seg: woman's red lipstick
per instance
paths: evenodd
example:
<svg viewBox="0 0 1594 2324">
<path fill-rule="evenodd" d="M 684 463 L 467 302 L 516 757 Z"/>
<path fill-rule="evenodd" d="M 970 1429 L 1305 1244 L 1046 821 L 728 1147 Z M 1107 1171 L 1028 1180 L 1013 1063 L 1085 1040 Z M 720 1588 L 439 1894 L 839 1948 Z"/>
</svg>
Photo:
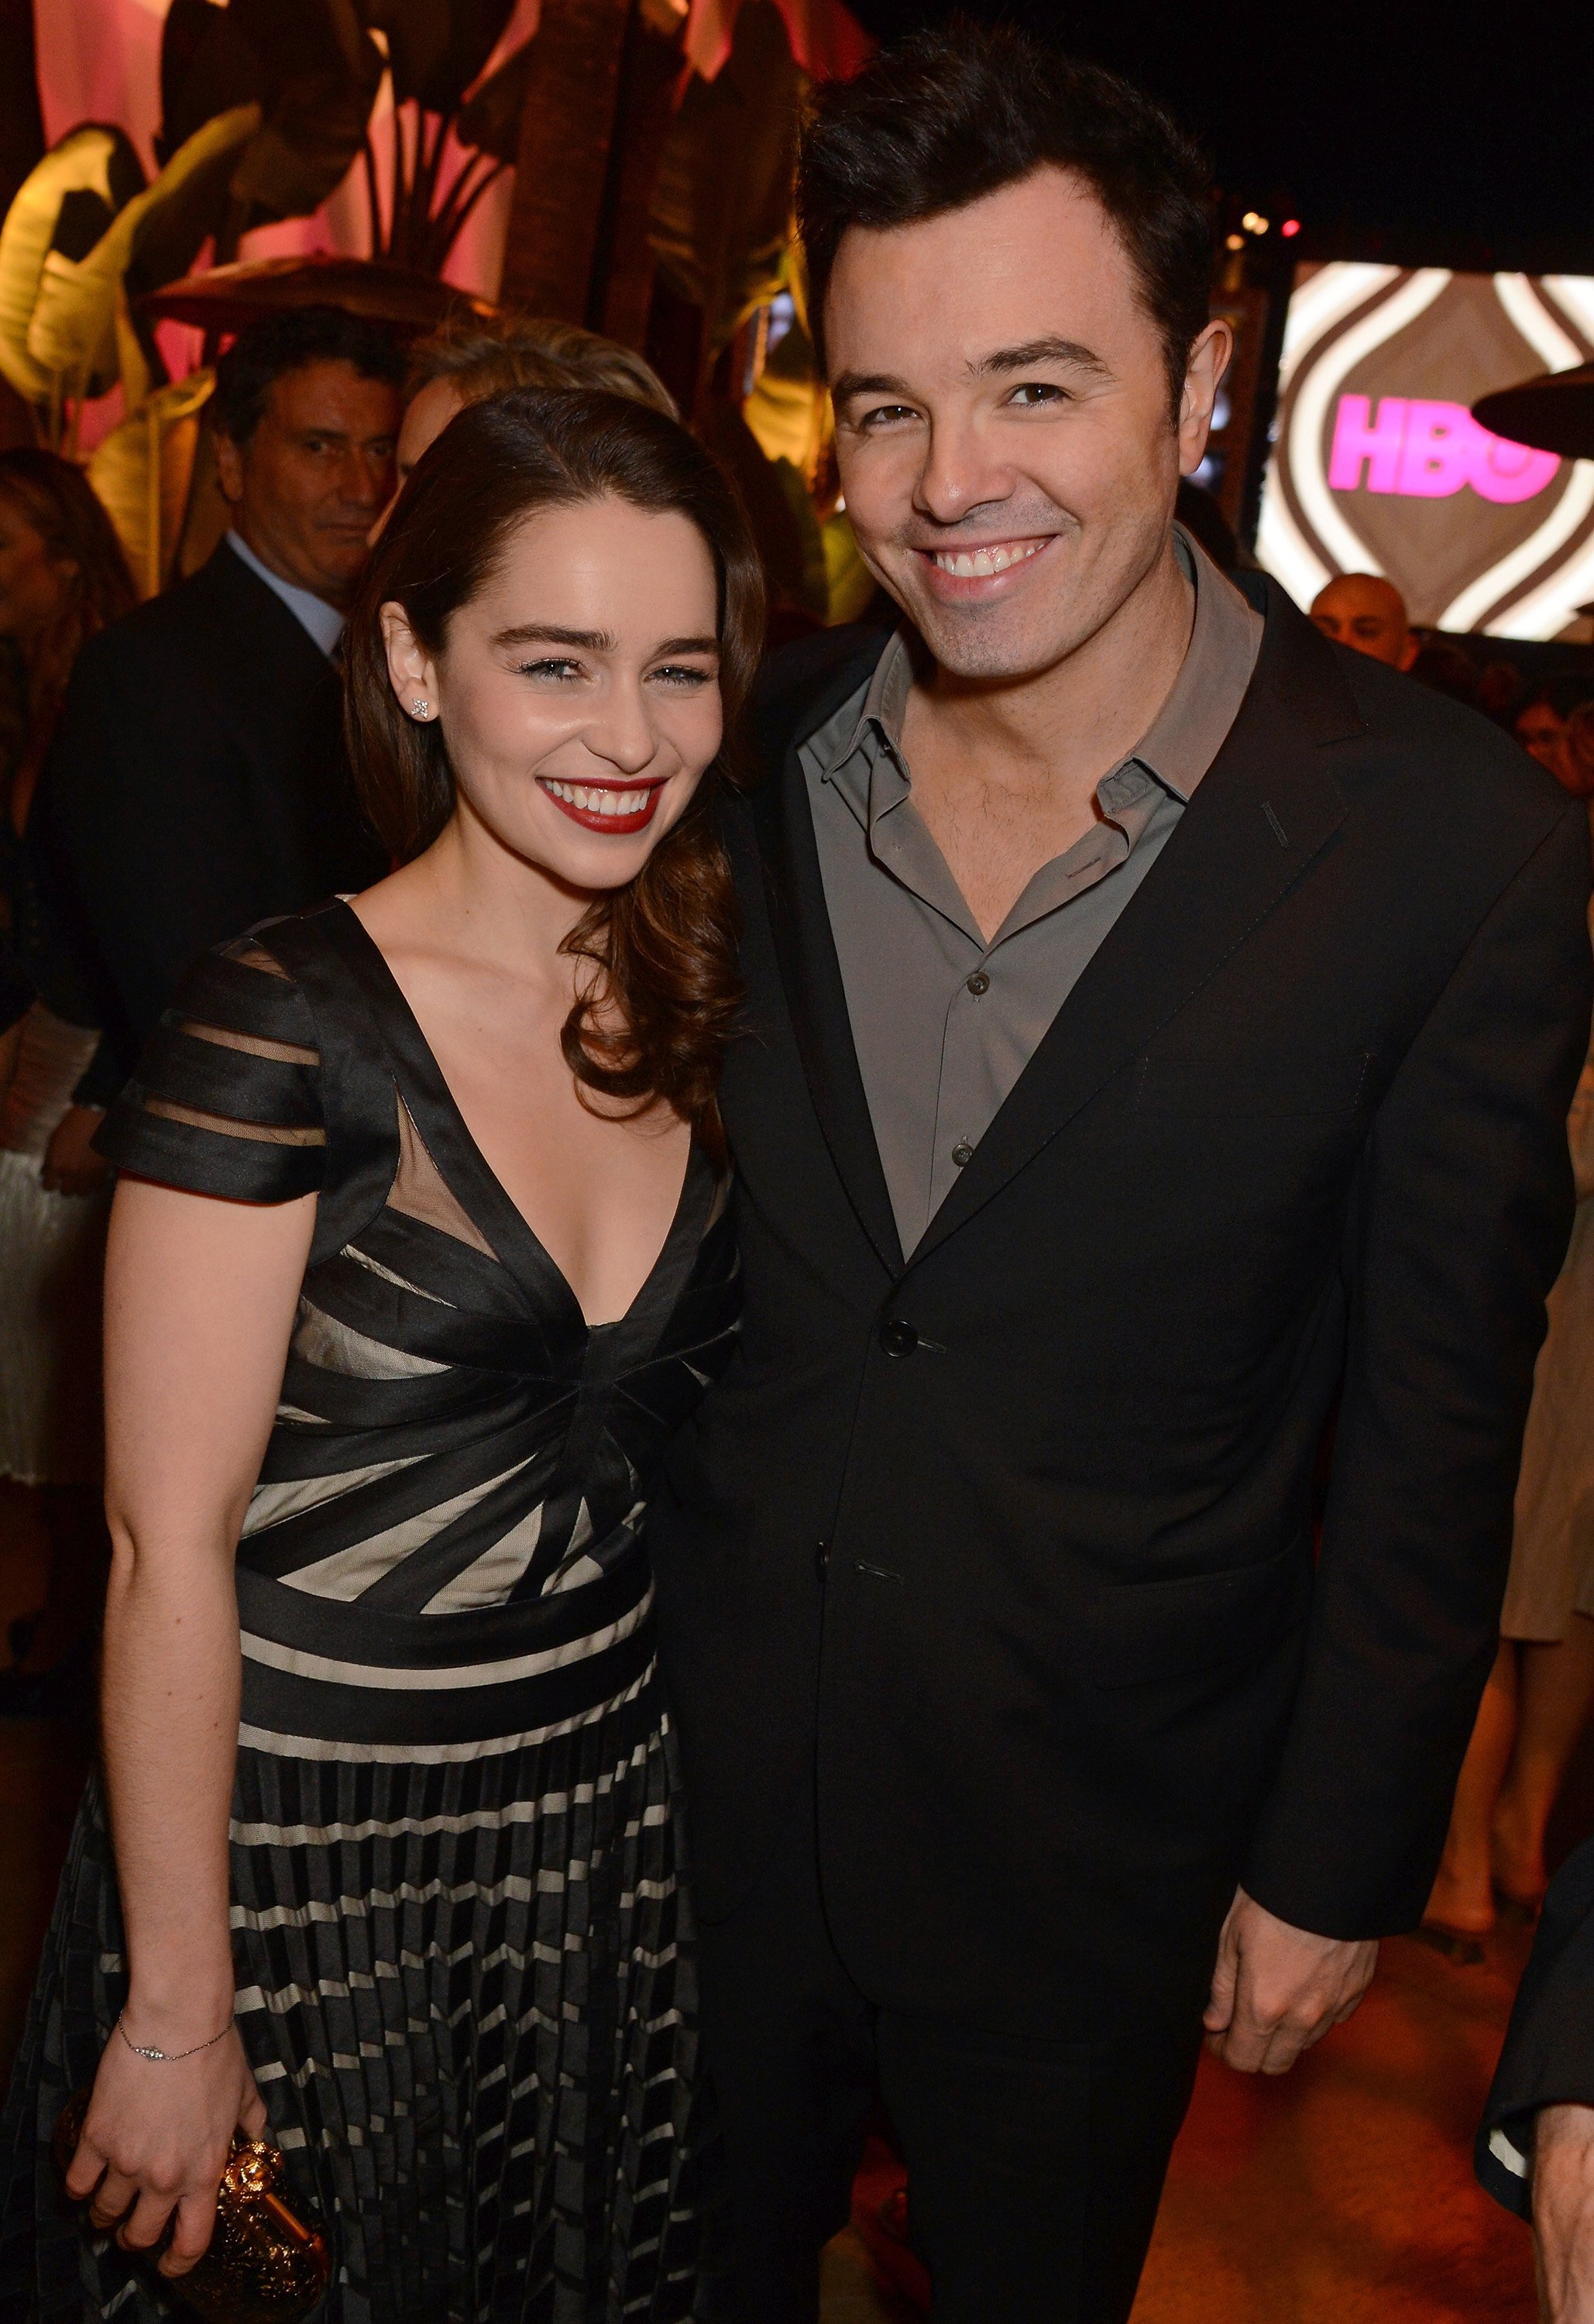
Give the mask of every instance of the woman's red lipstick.
<svg viewBox="0 0 1594 2324">
<path fill-rule="evenodd" d="M 640 783 L 577 784 L 539 776 L 539 785 L 559 809 L 585 829 L 612 835 L 629 835 L 645 829 L 653 818 L 664 784 L 662 779 Z M 634 797 L 638 804 L 621 812 L 610 811 L 620 802 Z"/>
</svg>

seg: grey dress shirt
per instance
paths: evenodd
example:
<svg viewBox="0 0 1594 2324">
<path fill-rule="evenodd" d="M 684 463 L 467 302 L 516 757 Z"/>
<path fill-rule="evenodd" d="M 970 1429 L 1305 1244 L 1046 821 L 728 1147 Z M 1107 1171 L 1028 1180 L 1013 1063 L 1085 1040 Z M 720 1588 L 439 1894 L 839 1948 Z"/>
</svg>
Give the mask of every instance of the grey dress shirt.
<svg viewBox="0 0 1594 2324">
<path fill-rule="evenodd" d="M 904 1254 L 912 1251 L 1079 978 L 1166 843 L 1232 725 L 1254 670 L 1264 623 L 1239 594 L 1182 530 L 1175 539 L 1196 594 L 1193 633 L 1180 673 L 1146 736 L 1096 787 L 1096 826 L 1036 872 L 988 945 L 912 798 L 912 780 L 899 739 L 914 670 L 906 632 L 892 637 L 872 675 L 801 748 L 826 899 L 864 1088 Z"/>
</svg>

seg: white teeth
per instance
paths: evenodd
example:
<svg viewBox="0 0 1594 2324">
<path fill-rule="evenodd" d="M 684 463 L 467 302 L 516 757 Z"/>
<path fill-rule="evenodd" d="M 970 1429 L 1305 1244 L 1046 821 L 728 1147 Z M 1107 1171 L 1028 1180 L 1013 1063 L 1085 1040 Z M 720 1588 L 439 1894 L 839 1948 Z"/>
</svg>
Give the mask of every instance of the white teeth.
<svg viewBox="0 0 1594 2324">
<path fill-rule="evenodd" d="M 1046 544 L 1042 540 L 1010 545 L 1000 545 L 970 552 L 934 552 L 934 560 L 939 568 L 959 577 L 989 577 L 1032 557 Z"/>
<path fill-rule="evenodd" d="M 545 787 L 555 798 L 585 812 L 609 816 L 628 816 L 637 812 L 646 800 L 646 790 L 619 791 L 544 778 Z"/>
</svg>

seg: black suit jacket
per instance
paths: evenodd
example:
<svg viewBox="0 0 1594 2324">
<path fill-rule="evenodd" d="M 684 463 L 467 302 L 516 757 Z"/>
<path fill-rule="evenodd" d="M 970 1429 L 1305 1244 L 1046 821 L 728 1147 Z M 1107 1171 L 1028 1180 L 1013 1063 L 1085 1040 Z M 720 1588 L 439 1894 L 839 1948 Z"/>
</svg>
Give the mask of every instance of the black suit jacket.
<svg viewBox="0 0 1594 2324">
<path fill-rule="evenodd" d="M 1512 742 L 1460 706 L 1323 641 L 1274 587 L 1258 664 L 1237 724 L 1163 854 L 1086 971 L 908 1263 L 903 1264 L 852 1047 L 795 743 L 840 706 L 880 648 L 807 643 L 766 706 L 764 787 L 730 821 L 746 924 L 749 1022 L 723 1082 L 747 1296 L 741 1352 L 677 1443 L 651 1525 L 668 1680 L 684 1741 L 698 1895 L 712 1918 L 730 1911 L 778 1840 L 798 1785 L 816 1780 L 825 1898 L 841 1954 L 871 1997 L 1028 2031 L 1076 2029 L 1083 1995 L 1183 2013 L 1199 2005 L 1234 1880 L 1294 1924 L 1343 1938 L 1388 1932 L 1419 1918 L 1497 1626 L 1519 1449 L 1546 1293 L 1564 1250 L 1573 1199 L 1564 1118 L 1588 1041 L 1588 819 Z M 1311 1542 L 1313 1462 L 1338 1397 L 1338 1441 L 1317 1572 Z"/>
<path fill-rule="evenodd" d="M 386 863 L 355 805 L 342 741 L 340 677 L 276 595 L 224 542 L 199 572 L 91 639 L 78 659 L 32 819 L 47 880 L 93 975 L 107 1030 L 129 1071 L 185 969 L 200 953 L 265 918 L 293 911 L 379 877 Z"/>
<path fill-rule="evenodd" d="M 1523 2216 L 1531 2216 L 1531 2158 L 1535 2115 L 1543 2107 L 1562 2103 L 1594 2107 L 1594 1840 L 1577 1849 L 1556 1874 L 1546 1895 L 1531 1956 L 1520 1986 L 1478 2138 L 1476 2159 L 1479 2179 L 1498 2200 Z"/>
</svg>

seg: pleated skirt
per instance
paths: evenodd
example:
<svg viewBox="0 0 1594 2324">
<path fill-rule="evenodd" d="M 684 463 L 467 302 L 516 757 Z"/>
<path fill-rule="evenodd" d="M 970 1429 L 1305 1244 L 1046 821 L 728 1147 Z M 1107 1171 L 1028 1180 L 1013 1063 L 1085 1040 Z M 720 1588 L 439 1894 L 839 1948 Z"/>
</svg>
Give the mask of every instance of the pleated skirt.
<svg viewBox="0 0 1594 2324">
<path fill-rule="evenodd" d="M 699 2315 L 698 2257 L 705 2177 L 687 1904 L 677 1860 L 673 1746 L 651 1669 L 619 1701 L 568 1732 L 425 1763 L 386 1757 L 295 1757 L 241 1748 L 231 1840 L 237 2019 L 298 2202 L 319 2213 L 334 2249 L 325 2324 L 614 2324 Z M 49 2143 L 63 2100 L 89 2081 L 124 1997 L 124 1935 L 100 1791 L 91 1781 L 78 1822 L 0 2134 L 0 2314 L 6 2319 L 153 2319 L 172 2312 L 109 2240 L 90 2236 L 61 2199 Z"/>
</svg>

